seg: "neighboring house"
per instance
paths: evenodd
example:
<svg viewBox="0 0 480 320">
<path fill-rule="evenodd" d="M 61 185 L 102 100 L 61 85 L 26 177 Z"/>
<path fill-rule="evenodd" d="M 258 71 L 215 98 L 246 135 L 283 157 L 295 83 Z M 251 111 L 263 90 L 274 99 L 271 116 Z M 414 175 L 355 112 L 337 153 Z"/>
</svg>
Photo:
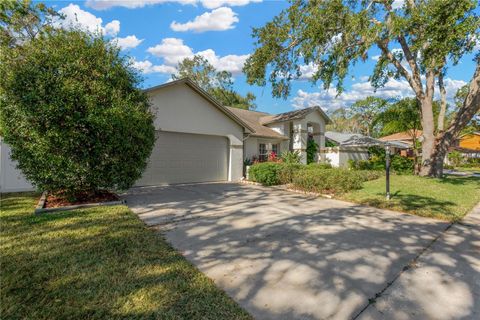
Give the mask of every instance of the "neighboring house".
<svg viewBox="0 0 480 320">
<path fill-rule="evenodd" d="M 473 133 L 462 135 L 459 140 L 458 145 L 461 148 L 467 149 L 480 151 L 480 132 L 473 132 Z"/>
<path fill-rule="evenodd" d="M 306 145 L 309 138 L 315 139 L 321 148 L 325 145 L 324 133 L 326 125 L 330 120 L 319 107 L 304 109 L 275 115 L 259 112 L 223 107 L 206 92 L 189 79 L 181 79 L 144 90 L 149 96 L 155 118 L 154 122 L 157 139 L 146 169 L 142 177 L 135 184 L 141 186 L 182 183 L 221 181 L 236 181 L 242 178 L 244 160 L 254 157 L 265 158 L 271 151 L 278 154 L 286 150 L 294 150 L 300 152 L 303 162 L 306 162 Z M 0 192 L 22 191 L 34 189 L 15 167 L 15 163 L 10 160 L 9 146 L 3 143 L 0 146 L 1 159 L 0 170 Z"/>
<path fill-rule="evenodd" d="M 326 139 L 330 145 L 335 145 L 332 147 L 327 147 L 320 150 L 322 160 L 329 162 L 333 167 L 344 167 L 348 165 L 349 160 L 367 160 L 369 156 L 368 148 L 374 146 L 385 147 L 385 142 L 365 135 L 353 133 L 343 133 L 328 131 L 325 133 Z M 387 143 L 390 145 L 392 154 L 397 153 L 402 150 L 407 149 L 408 145 L 404 143 L 396 141 L 392 141 Z"/>
<path fill-rule="evenodd" d="M 457 151 L 461 153 L 464 158 L 480 158 L 480 132 L 472 132 L 474 133 L 465 134 L 459 137 L 449 151 Z"/>
<path fill-rule="evenodd" d="M 449 149 L 449 151 L 457 151 L 461 153 L 464 157 L 469 158 L 480 158 L 480 132 L 474 132 L 472 133 L 463 135 L 458 138 Z M 399 142 L 408 145 L 409 149 L 407 155 L 409 156 L 413 156 L 413 138 L 414 134 L 413 131 L 405 131 L 403 132 L 397 133 L 379 138 L 379 140 L 386 142 L 395 143 Z M 421 130 L 417 130 L 415 133 L 418 141 L 421 142 L 423 139 Z"/>
<path fill-rule="evenodd" d="M 408 145 L 413 148 L 413 137 L 416 136 L 416 139 L 421 142 L 423 138 L 422 137 L 422 131 L 420 130 L 410 130 L 402 132 L 396 133 L 386 136 L 379 138 L 380 141 L 389 142 L 400 142 Z"/>
</svg>

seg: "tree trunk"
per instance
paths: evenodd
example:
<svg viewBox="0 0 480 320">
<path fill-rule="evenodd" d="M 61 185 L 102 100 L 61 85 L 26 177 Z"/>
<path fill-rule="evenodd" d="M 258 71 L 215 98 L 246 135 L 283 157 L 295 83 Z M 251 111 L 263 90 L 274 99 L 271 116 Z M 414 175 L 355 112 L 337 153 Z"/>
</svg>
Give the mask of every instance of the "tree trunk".
<svg viewBox="0 0 480 320">
<path fill-rule="evenodd" d="M 443 161 L 447 153 L 449 148 L 459 135 L 461 131 L 473 117 L 476 114 L 480 111 L 480 59 L 477 63 L 476 70 L 469 87 L 469 91 L 463 104 L 458 111 L 455 117 L 452 121 L 448 129 L 438 137 L 434 153 L 432 154 L 431 161 L 434 165 L 430 167 L 429 175 L 435 177 L 441 177 L 443 174 Z"/>
<path fill-rule="evenodd" d="M 433 112 L 433 99 L 435 79 L 433 71 L 428 71 L 426 77 L 425 94 L 420 98 L 421 112 L 421 121 L 423 133 L 422 134 L 423 139 L 422 144 L 422 154 L 421 167 L 419 173 L 420 176 L 428 176 L 433 165 L 432 160 L 432 156 L 435 150 L 435 136 L 434 132 L 435 128 Z"/>
<path fill-rule="evenodd" d="M 444 131 L 444 127 L 446 110 L 447 106 L 446 91 L 443 80 L 443 72 L 440 72 L 438 76 L 438 82 L 441 100 L 441 106 L 440 111 L 438 117 L 438 121 L 437 128 L 439 133 L 441 133 Z"/>
</svg>

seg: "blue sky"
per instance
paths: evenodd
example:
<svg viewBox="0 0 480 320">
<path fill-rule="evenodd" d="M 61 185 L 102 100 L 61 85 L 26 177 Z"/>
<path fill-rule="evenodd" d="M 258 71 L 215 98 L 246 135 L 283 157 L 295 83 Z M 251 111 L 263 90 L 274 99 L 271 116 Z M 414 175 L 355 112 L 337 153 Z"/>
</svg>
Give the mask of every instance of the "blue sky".
<svg viewBox="0 0 480 320">
<path fill-rule="evenodd" d="M 336 90 L 324 91 L 319 83 L 313 84 L 307 80 L 298 80 L 293 83 L 290 97 L 285 100 L 272 98 L 269 86 L 264 88 L 247 85 L 241 70 L 244 61 L 254 49 L 254 41 L 251 36 L 252 28 L 262 26 L 289 5 L 286 1 L 271 0 L 139 0 L 124 1 L 102 0 L 89 0 L 85 1 L 46 1 L 67 16 L 65 24 L 79 24 L 90 30 L 102 30 L 106 36 L 117 41 L 125 49 L 121 51 L 135 59 L 135 65 L 145 74 L 144 88 L 164 83 L 169 80 L 177 62 L 183 57 L 188 57 L 198 53 L 204 56 L 217 68 L 231 71 L 235 78 L 235 89 L 241 93 L 252 92 L 257 96 L 257 110 L 276 113 L 319 104 L 325 109 L 334 109 L 351 103 L 374 93 L 367 79 L 373 68 L 377 51 L 373 48 L 367 62 L 356 65 L 347 79 L 345 93 L 336 98 Z M 452 98 L 457 89 L 471 79 L 474 69 L 473 54 L 465 57 L 459 65 L 450 67 L 446 82 L 448 96 Z M 405 81 L 393 80 L 374 94 L 388 98 L 410 96 L 412 93 Z M 307 79 L 309 67 L 305 65 L 305 72 Z M 396 0 L 397 5 L 401 5 L 402 0 Z"/>
</svg>

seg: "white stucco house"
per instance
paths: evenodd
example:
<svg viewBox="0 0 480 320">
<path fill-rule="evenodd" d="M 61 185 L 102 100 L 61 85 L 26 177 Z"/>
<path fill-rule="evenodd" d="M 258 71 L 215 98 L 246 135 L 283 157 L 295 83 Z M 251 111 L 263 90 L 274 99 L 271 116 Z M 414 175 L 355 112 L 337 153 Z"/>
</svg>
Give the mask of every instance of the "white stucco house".
<svg viewBox="0 0 480 320">
<path fill-rule="evenodd" d="M 286 150 L 294 150 L 300 152 L 305 163 L 307 139 L 315 139 L 321 148 L 325 146 L 325 125 L 330 121 L 326 114 L 318 107 L 304 109 L 273 115 L 262 112 L 244 110 L 222 106 L 206 92 L 189 79 L 181 79 L 144 90 L 149 95 L 155 117 L 156 142 L 144 174 L 137 182 L 137 186 L 216 181 L 237 181 L 242 178 L 244 160 L 254 157 L 265 158 L 271 151 L 278 154 Z M 0 192 L 24 191 L 34 189 L 15 167 L 15 163 L 10 159 L 9 148 L 2 140 L 0 147 L 1 156 L 0 171 Z"/>
<path fill-rule="evenodd" d="M 386 143 L 387 142 L 357 133 L 346 133 L 327 131 L 325 133 L 326 141 L 330 142 L 329 144 L 334 146 L 320 148 L 320 155 L 321 159 L 330 163 L 334 167 L 347 167 L 350 160 L 356 161 L 359 160 L 366 160 L 370 158 L 369 147 L 375 146 L 384 148 Z M 388 142 L 392 154 L 396 153 L 400 150 L 408 149 L 408 145 L 400 142 Z"/>
</svg>

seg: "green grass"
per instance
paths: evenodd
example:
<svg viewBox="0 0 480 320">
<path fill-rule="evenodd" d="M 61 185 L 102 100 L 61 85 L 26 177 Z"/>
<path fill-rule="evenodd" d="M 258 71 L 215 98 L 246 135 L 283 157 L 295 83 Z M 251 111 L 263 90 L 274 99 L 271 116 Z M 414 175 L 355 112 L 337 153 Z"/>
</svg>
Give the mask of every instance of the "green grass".
<svg viewBox="0 0 480 320">
<path fill-rule="evenodd" d="M 473 173 L 474 172 L 480 172 L 480 167 L 456 167 L 455 170 L 463 172 Z"/>
<path fill-rule="evenodd" d="M 3 194 L 1 200 L 1 211 L 0 260 L 1 264 L 0 297 L 0 313 L 2 319 L 252 319 L 249 315 L 222 291 L 217 288 L 211 280 L 201 273 L 166 243 L 159 233 L 147 228 L 126 206 L 102 207 L 36 216 L 32 213 L 39 195 L 32 194 Z"/>
<path fill-rule="evenodd" d="M 425 178 L 417 176 L 405 175 L 395 175 L 391 177 L 391 193 L 392 197 L 390 201 L 385 200 L 385 177 L 376 180 L 365 182 L 362 189 L 353 191 L 339 196 L 339 198 L 349 201 L 381 208 L 385 208 L 415 214 L 420 216 L 436 218 L 451 221 L 455 221 L 460 219 L 471 210 L 480 199 L 480 179 L 472 177 L 449 177 L 442 179 Z"/>
</svg>

